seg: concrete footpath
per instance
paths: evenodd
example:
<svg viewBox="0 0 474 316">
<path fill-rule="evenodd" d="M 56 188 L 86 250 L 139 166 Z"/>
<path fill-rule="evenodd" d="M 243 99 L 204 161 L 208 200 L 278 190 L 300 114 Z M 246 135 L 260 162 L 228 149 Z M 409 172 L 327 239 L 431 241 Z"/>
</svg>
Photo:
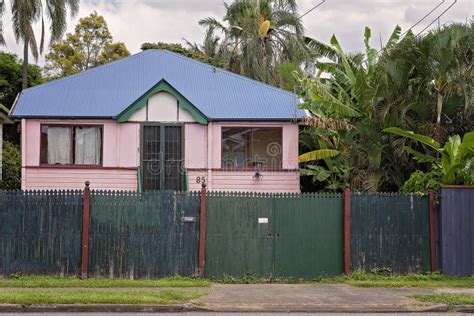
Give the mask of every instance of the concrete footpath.
<svg viewBox="0 0 474 316">
<path fill-rule="evenodd" d="M 391 288 L 361 288 L 344 285 L 298 284 L 266 284 L 244 285 L 227 285 L 219 284 L 209 288 L 193 288 L 193 290 L 203 290 L 210 294 L 185 304 L 175 305 L 93 304 L 36 305 L 0 304 L 0 313 L 11 312 L 150 312 L 190 312 L 194 311 L 233 312 L 302 312 L 324 313 L 328 312 L 345 313 L 349 312 L 362 313 L 439 312 L 455 311 L 459 312 L 474 313 L 474 306 L 455 306 L 449 307 L 445 304 L 431 304 L 423 303 L 407 297 L 412 294 L 459 293 L 474 295 L 474 289 L 458 289 Z M 127 291 L 140 290 L 127 288 L 119 290 Z M 164 290 L 147 288 L 146 290 Z M 58 291 L 71 289 L 57 289 Z"/>
<path fill-rule="evenodd" d="M 226 312 L 230 311 L 239 312 L 255 312 L 260 311 L 279 312 L 393 312 L 448 311 L 448 306 L 444 304 L 426 304 L 407 297 L 412 294 L 428 294 L 449 292 L 464 293 L 474 295 L 474 289 L 432 289 L 410 288 L 359 288 L 346 285 L 290 284 L 258 284 L 254 285 L 214 285 L 211 294 L 200 299 L 206 308 L 215 311 Z M 474 311 L 474 306 L 467 308 L 457 307 L 458 311 Z"/>
</svg>

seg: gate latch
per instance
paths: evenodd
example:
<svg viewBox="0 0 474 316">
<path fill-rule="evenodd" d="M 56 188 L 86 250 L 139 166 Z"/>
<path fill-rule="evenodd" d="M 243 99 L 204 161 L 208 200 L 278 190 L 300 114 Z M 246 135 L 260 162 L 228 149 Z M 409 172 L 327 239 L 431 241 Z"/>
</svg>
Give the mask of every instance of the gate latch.
<svg viewBox="0 0 474 316">
<path fill-rule="evenodd" d="M 196 222 L 196 218 L 194 217 L 189 217 L 186 216 L 182 217 L 182 222 L 192 223 Z"/>
</svg>

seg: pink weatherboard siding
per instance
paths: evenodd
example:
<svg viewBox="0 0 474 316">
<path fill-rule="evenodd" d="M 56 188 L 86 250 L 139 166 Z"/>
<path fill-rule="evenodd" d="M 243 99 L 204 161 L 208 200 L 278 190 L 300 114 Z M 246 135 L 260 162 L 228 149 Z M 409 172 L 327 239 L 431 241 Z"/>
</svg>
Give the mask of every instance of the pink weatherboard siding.
<svg viewBox="0 0 474 316">
<path fill-rule="evenodd" d="M 281 192 L 300 192 L 299 182 L 298 159 L 298 125 L 289 123 L 259 122 L 212 122 L 205 126 L 198 126 L 192 129 L 192 131 L 186 130 L 186 139 L 185 144 L 186 148 L 186 166 L 189 170 L 188 175 L 190 190 L 199 190 L 201 186 L 197 181 L 198 176 L 201 180 L 203 175 L 207 180 L 209 190 L 222 191 L 246 191 Z M 235 170 L 231 171 L 217 170 L 221 168 L 221 153 L 222 149 L 221 145 L 222 127 L 244 127 L 242 126 L 263 127 L 282 127 L 283 134 L 282 145 L 282 165 L 283 171 L 262 171 L 263 176 L 260 180 L 253 179 L 254 171 L 241 171 Z M 200 156 L 200 159 L 193 159 Z M 200 129 L 198 133 L 196 129 Z M 210 155 L 211 159 L 207 159 Z"/>
<path fill-rule="evenodd" d="M 48 120 L 22 119 L 22 189 L 83 189 L 85 181 L 90 181 L 93 189 L 137 190 L 137 167 L 139 163 L 138 142 L 139 124 L 135 123 L 118 123 L 112 120 Z M 49 125 L 57 124 L 64 125 L 103 125 L 103 165 L 98 167 L 79 168 L 75 167 L 48 167 L 40 166 L 40 137 L 42 124 Z"/>
<path fill-rule="evenodd" d="M 212 187 L 208 190 L 217 191 L 234 191 L 273 192 L 300 192 L 299 179 L 299 171 L 260 171 L 263 176 L 260 180 L 253 179 L 254 171 L 224 171 L 214 170 L 212 173 Z M 189 190 L 198 190 L 201 188 L 201 184 L 195 182 L 196 177 L 208 176 L 206 171 L 193 170 L 188 172 L 189 178 Z"/>
<path fill-rule="evenodd" d="M 137 190 L 137 168 L 140 164 L 140 122 L 118 123 L 113 120 L 84 120 L 22 119 L 22 189 L 83 189 L 85 181 L 90 181 L 92 189 L 129 190 Z M 208 126 L 190 122 L 184 124 L 184 152 L 185 166 L 188 171 L 189 190 L 197 190 L 201 189 L 201 184 L 196 182 L 197 177 L 205 177 L 209 190 L 237 191 L 284 192 L 299 192 L 298 151 L 298 124 L 282 122 L 209 122 Z M 256 171 L 248 170 L 221 170 L 221 139 L 222 127 L 240 127 L 238 126 L 267 127 L 282 127 L 282 170 L 274 171 L 262 171 L 263 178 L 257 180 L 252 178 Z M 102 166 L 85 168 L 44 166 L 40 166 L 40 146 L 41 124 L 51 125 L 55 124 L 64 125 L 103 125 L 103 161 Z"/>
</svg>

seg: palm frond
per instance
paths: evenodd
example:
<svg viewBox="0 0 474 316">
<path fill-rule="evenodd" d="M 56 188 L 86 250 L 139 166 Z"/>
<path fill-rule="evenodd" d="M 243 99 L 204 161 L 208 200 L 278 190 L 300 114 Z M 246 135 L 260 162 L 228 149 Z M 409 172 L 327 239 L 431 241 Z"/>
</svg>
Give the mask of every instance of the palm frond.
<svg viewBox="0 0 474 316">
<path fill-rule="evenodd" d="M 339 54 L 333 47 L 315 39 L 309 37 L 305 37 L 304 40 L 305 44 L 312 50 L 315 52 L 316 56 L 321 57 L 326 57 L 332 60 L 336 60 L 339 58 Z"/>
<path fill-rule="evenodd" d="M 3 17 L 5 10 L 5 2 L 4 0 L 0 0 L 0 45 L 5 45 L 5 40 L 3 34 Z"/>
<path fill-rule="evenodd" d="M 37 61 L 38 61 L 39 56 L 39 52 L 36 40 L 33 29 L 30 24 L 28 35 L 27 34 L 28 41 L 30 48 L 30 50 L 36 62 Z"/>
<path fill-rule="evenodd" d="M 301 121 L 300 125 L 310 126 L 329 129 L 340 130 L 349 130 L 353 128 L 351 124 L 341 121 L 333 119 L 327 118 L 323 119 L 318 117 L 304 117 Z"/>
</svg>

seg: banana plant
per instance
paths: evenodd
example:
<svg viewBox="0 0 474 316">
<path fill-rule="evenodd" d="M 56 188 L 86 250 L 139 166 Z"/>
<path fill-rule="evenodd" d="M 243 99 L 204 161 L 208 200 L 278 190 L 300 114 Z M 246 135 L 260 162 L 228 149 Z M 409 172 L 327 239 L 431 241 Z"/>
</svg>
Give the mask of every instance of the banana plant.
<svg viewBox="0 0 474 316">
<path fill-rule="evenodd" d="M 300 155 L 299 158 L 299 162 L 304 162 L 322 160 L 334 157 L 339 155 L 341 151 L 330 149 L 320 149 L 318 150 L 314 150 Z"/>
<path fill-rule="evenodd" d="M 441 168 L 443 176 L 443 184 L 474 184 L 474 131 L 465 134 L 462 140 L 459 135 L 451 136 L 443 146 L 430 137 L 394 127 L 384 129 L 384 131 L 390 133 L 409 138 L 417 141 L 433 149 L 436 153 L 436 155 L 422 153 L 408 146 L 404 146 L 405 151 L 413 155 L 417 161 L 431 163 L 433 168 Z"/>
</svg>

